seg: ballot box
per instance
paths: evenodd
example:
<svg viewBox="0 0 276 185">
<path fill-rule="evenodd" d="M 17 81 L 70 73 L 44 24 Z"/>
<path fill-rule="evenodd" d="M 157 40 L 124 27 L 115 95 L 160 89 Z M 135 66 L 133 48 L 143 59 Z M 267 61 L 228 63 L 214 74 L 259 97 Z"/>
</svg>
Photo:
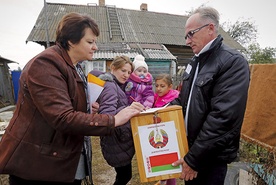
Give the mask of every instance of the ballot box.
<svg viewBox="0 0 276 185">
<path fill-rule="evenodd" d="M 172 162 L 184 157 L 188 150 L 188 147 L 186 135 L 184 120 L 181 106 L 174 105 L 170 106 L 158 108 L 153 108 L 143 112 L 136 116 L 131 119 L 131 125 L 133 138 L 135 147 L 139 173 L 141 182 L 148 182 L 161 180 L 173 178 L 179 178 L 182 170 L 182 166 L 172 166 Z"/>
</svg>

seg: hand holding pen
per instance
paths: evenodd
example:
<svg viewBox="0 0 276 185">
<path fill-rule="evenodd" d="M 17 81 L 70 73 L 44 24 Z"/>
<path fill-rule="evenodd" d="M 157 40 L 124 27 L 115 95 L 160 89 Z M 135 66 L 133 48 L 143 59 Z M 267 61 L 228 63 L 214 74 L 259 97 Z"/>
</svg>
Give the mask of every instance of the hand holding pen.
<svg viewBox="0 0 276 185">
<path fill-rule="evenodd" d="M 130 96 L 130 98 L 134 101 L 132 102 L 137 102 L 138 103 L 135 99 L 134 97 Z M 144 110 L 146 110 L 150 108 L 151 107 L 145 107 Z"/>
<path fill-rule="evenodd" d="M 137 104 L 144 106 L 142 104 L 136 101 L 134 97 L 130 96 L 130 97 L 133 101 L 131 105 L 131 107 L 134 103 L 134 105 Z M 148 108 L 146 107 L 145 109 L 145 106 L 143 110 L 146 110 Z"/>
</svg>

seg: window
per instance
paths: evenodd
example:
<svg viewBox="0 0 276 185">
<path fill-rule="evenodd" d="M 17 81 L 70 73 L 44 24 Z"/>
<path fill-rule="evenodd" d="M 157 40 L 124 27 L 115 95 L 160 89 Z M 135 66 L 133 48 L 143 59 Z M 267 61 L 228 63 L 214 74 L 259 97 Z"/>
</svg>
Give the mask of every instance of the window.
<svg viewBox="0 0 276 185">
<path fill-rule="evenodd" d="M 86 61 L 84 62 L 85 64 L 84 70 L 86 75 L 92 70 L 97 70 L 105 72 L 106 70 L 106 61 Z"/>
<path fill-rule="evenodd" d="M 105 61 L 93 61 L 92 64 L 93 70 L 97 70 L 105 72 L 106 68 L 105 70 Z"/>
</svg>

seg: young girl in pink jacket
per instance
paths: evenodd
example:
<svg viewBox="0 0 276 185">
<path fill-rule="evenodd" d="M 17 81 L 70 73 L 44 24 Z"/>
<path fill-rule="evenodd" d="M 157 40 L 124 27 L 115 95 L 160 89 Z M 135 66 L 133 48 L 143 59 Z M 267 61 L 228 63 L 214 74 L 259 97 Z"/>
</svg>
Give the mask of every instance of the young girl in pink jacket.
<svg viewBox="0 0 276 185">
<path fill-rule="evenodd" d="M 170 75 L 166 74 L 159 74 L 155 79 L 155 86 L 154 103 L 153 107 L 161 107 L 167 104 L 177 98 L 179 94 L 179 91 L 173 89 L 172 79 Z M 174 178 L 172 179 L 162 180 L 156 183 L 155 185 L 176 185 L 176 179 Z"/>
<path fill-rule="evenodd" d="M 172 101 L 179 96 L 179 91 L 173 89 L 172 79 L 170 75 L 166 74 L 159 74 L 155 79 L 155 90 L 154 99 L 154 103 L 153 107 L 161 107 Z"/>
</svg>

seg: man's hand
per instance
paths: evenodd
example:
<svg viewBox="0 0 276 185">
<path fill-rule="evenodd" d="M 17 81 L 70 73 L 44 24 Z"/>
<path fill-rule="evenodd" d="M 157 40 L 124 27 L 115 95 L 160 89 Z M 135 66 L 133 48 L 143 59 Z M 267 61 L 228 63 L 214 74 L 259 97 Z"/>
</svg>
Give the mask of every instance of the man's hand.
<svg viewBox="0 0 276 185">
<path fill-rule="evenodd" d="M 182 180 L 184 179 L 185 181 L 192 180 L 197 177 L 197 172 L 193 170 L 193 169 L 189 167 L 187 163 L 181 158 L 182 159 L 178 159 L 180 160 L 174 162 L 172 165 L 175 166 L 182 165 L 182 172 L 180 178 Z"/>
</svg>

